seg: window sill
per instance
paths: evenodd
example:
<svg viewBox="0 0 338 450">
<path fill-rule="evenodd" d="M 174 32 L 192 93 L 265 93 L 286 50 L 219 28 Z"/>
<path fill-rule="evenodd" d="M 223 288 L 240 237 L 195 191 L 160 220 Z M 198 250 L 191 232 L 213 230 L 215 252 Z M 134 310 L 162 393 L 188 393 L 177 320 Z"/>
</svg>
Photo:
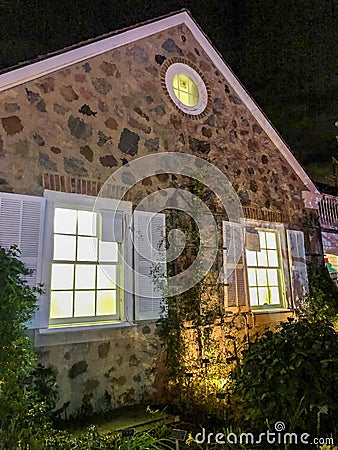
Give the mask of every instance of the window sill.
<svg viewBox="0 0 338 450">
<path fill-rule="evenodd" d="M 257 314 L 282 314 L 280 313 L 288 314 L 293 313 L 293 310 L 292 310 L 288 308 L 274 308 L 268 309 L 270 308 L 257 309 L 251 308 L 251 312 L 256 315 Z"/>
<path fill-rule="evenodd" d="M 39 329 L 35 331 L 34 346 L 38 348 L 39 347 L 67 344 L 83 343 L 88 342 L 120 338 L 124 335 L 132 333 L 137 326 L 137 324 L 124 321 L 125 322 L 120 322 L 105 324 L 84 325 L 74 326 L 65 326 L 45 328 Z"/>
</svg>

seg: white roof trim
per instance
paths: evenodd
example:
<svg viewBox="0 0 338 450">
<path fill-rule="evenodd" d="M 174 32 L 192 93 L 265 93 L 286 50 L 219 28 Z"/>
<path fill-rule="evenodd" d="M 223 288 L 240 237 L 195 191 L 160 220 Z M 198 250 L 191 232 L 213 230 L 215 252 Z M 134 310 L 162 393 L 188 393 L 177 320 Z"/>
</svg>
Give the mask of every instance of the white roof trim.
<svg viewBox="0 0 338 450">
<path fill-rule="evenodd" d="M 174 15 L 137 27 L 122 32 L 112 36 L 62 53 L 0 75 L 0 92 L 77 63 L 127 44 L 131 43 L 161 31 L 184 23 L 190 30 L 196 39 L 210 58 L 232 87 L 245 106 L 247 107 L 293 169 L 305 185 L 311 192 L 318 193 L 317 188 L 263 113 L 246 91 L 219 54 L 201 30 L 187 12 L 181 12 Z"/>
</svg>

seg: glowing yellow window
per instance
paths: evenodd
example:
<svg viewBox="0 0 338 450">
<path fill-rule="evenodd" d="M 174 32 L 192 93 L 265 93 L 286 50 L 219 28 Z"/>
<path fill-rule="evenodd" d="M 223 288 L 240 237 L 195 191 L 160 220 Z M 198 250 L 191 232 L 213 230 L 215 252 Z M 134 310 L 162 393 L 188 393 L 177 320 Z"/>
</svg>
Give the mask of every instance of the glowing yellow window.
<svg viewBox="0 0 338 450">
<path fill-rule="evenodd" d="M 98 213 L 88 211 L 63 208 L 55 208 L 54 219 L 53 260 L 51 269 L 51 295 L 50 324 L 56 326 L 61 324 L 93 322 L 119 318 L 119 282 L 121 275 L 121 258 L 122 244 L 117 242 L 107 242 L 101 240 L 97 225 L 99 218 Z"/>
<path fill-rule="evenodd" d="M 198 89 L 196 85 L 192 79 L 186 75 L 182 73 L 176 74 L 173 78 L 172 82 L 173 88 L 175 95 L 180 102 L 186 106 L 193 107 L 197 105 L 199 100 L 199 93 Z"/>
<path fill-rule="evenodd" d="M 278 246 L 278 236 L 276 232 L 272 231 L 257 230 L 259 234 L 260 248 L 258 251 L 246 250 L 246 260 L 248 273 L 248 277 L 250 300 L 251 307 L 261 307 L 272 306 L 281 307 L 283 304 L 282 283 L 282 270 L 280 260 L 280 252 Z"/>
</svg>

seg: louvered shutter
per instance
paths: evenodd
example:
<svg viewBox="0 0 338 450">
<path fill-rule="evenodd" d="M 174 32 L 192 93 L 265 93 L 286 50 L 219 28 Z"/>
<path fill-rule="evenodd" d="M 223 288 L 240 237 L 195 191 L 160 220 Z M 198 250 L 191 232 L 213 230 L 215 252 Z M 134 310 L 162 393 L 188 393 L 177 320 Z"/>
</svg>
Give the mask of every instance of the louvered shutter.
<svg viewBox="0 0 338 450">
<path fill-rule="evenodd" d="M 32 274 L 26 278 L 29 286 L 35 286 L 41 282 L 41 259 L 44 211 L 44 198 L 13 194 L 0 193 L 0 245 L 8 250 L 11 245 L 17 245 L 21 252 L 21 259 L 27 267 L 33 270 Z M 34 317 L 28 327 L 34 327 L 36 324 L 36 317 Z"/>
<path fill-rule="evenodd" d="M 248 295 L 246 271 L 244 256 L 244 228 L 240 224 L 227 222 L 223 222 L 223 271 L 225 279 L 225 297 L 226 307 L 230 309 L 238 309 L 243 310 L 248 309 Z"/>
<path fill-rule="evenodd" d="M 163 304 L 163 294 L 159 284 L 164 282 L 166 269 L 165 256 L 165 215 L 158 213 L 151 213 L 139 211 L 134 211 L 134 251 L 135 273 L 135 320 L 143 320 L 158 319 L 161 315 Z M 153 273 L 156 272 L 156 277 Z"/>
<path fill-rule="evenodd" d="M 289 260 L 289 264 L 291 276 L 291 282 L 292 294 L 294 306 L 298 306 L 302 299 L 308 292 L 308 281 L 306 261 L 304 242 L 304 236 L 303 231 L 287 230 L 287 236 Z"/>
</svg>

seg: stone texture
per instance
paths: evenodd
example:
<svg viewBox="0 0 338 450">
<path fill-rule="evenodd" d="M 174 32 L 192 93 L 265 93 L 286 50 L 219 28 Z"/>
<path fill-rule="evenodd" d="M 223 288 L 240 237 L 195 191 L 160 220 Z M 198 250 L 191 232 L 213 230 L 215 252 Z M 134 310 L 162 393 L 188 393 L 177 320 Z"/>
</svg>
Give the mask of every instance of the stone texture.
<svg viewBox="0 0 338 450">
<path fill-rule="evenodd" d="M 102 131 L 98 131 L 98 139 L 99 137 L 97 144 L 99 147 L 103 147 L 106 144 L 112 139 L 111 136 L 106 136 Z"/>
<path fill-rule="evenodd" d="M 78 100 L 79 96 L 77 94 L 73 89 L 72 86 L 68 85 L 69 86 L 63 86 L 60 88 L 60 92 L 63 97 L 67 102 L 71 102 L 75 100 Z"/>
<path fill-rule="evenodd" d="M 158 54 L 156 55 L 155 56 L 155 61 L 157 64 L 162 65 L 163 63 L 167 58 L 163 55 Z"/>
<path fill-rule="evenodd" d="M 159 149 L 159 138 L 153 138 L 151 139 L 145 140 L 145 141 L 144 145 L 146 149 L 150 152 L 157 152 Z"/>
<path fill-rule="evenodd" d="M 92 81 L 93 86 L 97 92 L 103 95 L 107 95 L 111 90 L 112 88 L 111 84 L 107 82 L 104 78 L 93 78 Z"/>
<path fill-rule="evenodd" d="M 74 364 L 70 369 L 68 373 L 69 378 L 73 379 L 80 375 L 81 374 L 87 371 L 88 365 L 89 364 L 85 361 L 83 360 Z"/>
<path fill-rule="evenodd" d="M 2 125 L 4 129 L 9 136 L 11 136 L 17 133 L 20 133 L 23 129 L 24 128 L 19 117 L 17 116 L 11 116 L 7 117 L 1 118 Z"/>
<path fill-rule="evenodd" d="M 41 82 L 37 83 L 37 87 L 40 89 L 43 94 L 47 94 L 54 91 L 55 85 L 55 80 L 53 77 L 47 76 L 49 77 L 44 78 Z"/>
<path fill-rule="evenodd" d="M 110 117 L 109 118 L 108 117 L 104 123 L 106 127 L 112 130 L 117 130 L 118 128 L 118 124 L 116 120 L 114 118 Z"/>
<path fill-rule="evenodd" d="M 97 112 L 95 112 L 91 109 L 89 105 L 85 104 L 84 105 L 83 104 L 79 110 L 79 112 L 87 116 L 94 116 L 94 118 L 97 114 Z"/>
<path fill-rule="evenodd" d="M 128 119 L 128 123 L 131 127 L 135 129 L 140 130 L 147 134 L 150 134 L 151 130 L 151 127 L 145 124 L 139 122 L 133 118 Z"/>
<path fill-rule="evenodd" d="M 165 107 L 163 105 L 159 105 L 157 106 L 151 110 L 154 111 L 158 116 L 163 117 L 166 113 Z"/>
<path fill-rule="evenodd" d="M 81 119 L 79 117 L 75 117 L 71 115 L 68 120 L 68 127 L 70 131 L 70 133 L 78 139 L 85 139 L 92 135 L 92 127 L 91 125 L 86 123 Z"/>
<path fill-rule="evenodd" d="M 241 105 L 242 103 L 242 102 L 237 96 L 233 95 L 229 95 L 229 100 L 233 103 L 237 105 Z"/>
<path fill-rule="evenodd" d="M 64 169 L 67 174 L 72 174 L 70 175 L 82 177 L 83 176 L 88 176 L 88 174 L 87 170 L 84 166 L 84 162 L 83 161 L 73 157 L 64 157 Z"/>
<path fill-rule="evenodd" d="M 126 128 L 124 128 L 119 141 L 118 147 L 120 151 L 129 155 L 132 156 L 136 155 L 138 152 L 138 143 L 140 138 L 139 138 L 138 134 L 133 132 Z"/>
<path fill-rule="evenodd" d="M 149 57 L 147 53 L 143 48 L 138 45 L 134 45 L 133 47 L 127 49 L 126 54 L 128 56 L 132 56 L 134 60 L 137 64 L 147 63 L 149 61 Z"/>
<path fill-rule="evenodd" d="M 98 354 L 101 359 L 103 359 L 107 357 L 110 347 L 110 342 L 105 342 L 100 344 L 99 343 L 98 350 Z"/>
<path fill-rule="evenodd" d="M 69 108 L 66 107 L 62 105 L 60 105 L 56 103 L 53 105 L 53 109 L 57 114 L 64 115 L 69 111 Z"/>
<path fill-rule="evenodd" d="M 9 113 L 14 113 L 20 110 L 20 105 L 17 103 L 5 103 L 5 111 Z"/>
<path fill-rule="evenodd" d="M 204 154 L 208 154 L 210 151 L 210 143 L 206 142 L 207 141 L 202 141 L 191 136 L 189 136 L 189 148 L 194 152 L 196 152 Z"/>
<path fill-rule="evenodd" d="M 172 38 L 168 38 L 162 45 L 162 48 L 168 52 L 171 53 L 177 53 L 180 55 L 184 54 L 183 53 L 181 49 L 180 49 Z"/>
<path fill-rule="evenodd" d="M 38 111 L 43 112 L 47 112 L 46 108 L 46 104 L 44 100 L 42 99 L 41 99 L 35 104 L 37 105 L 35 105 L 38 110 Z"/>
<path fill-rule="evenodd" d="M 52 152 L 56 154 L 60 154 L 61 153 L 61 149 L 58 147 L 56 147 L 52 146 L 51 149 Z"/>
<path fill-rule="evenodd" d="M 93 162 L 93 152 L 91 148 L 87 145 L 85 146 L 80 147 L 80 151 L 81 155 L 83 155 L 89 162 Z"/>
<path fill-rule="evenodd" d="M 106 61 L 103 61 L 99 67 L 104 73 L 107 76 L 114 76 L 116 73 L 117 69 L 116 64 L 110 63 Z"/>
<path fill-rule="evenodd" d="M 57 170 L 57 164 L 51 161 L 48 154 L 44 153 L 39 153 L 39 162 L 42 167 L 47 170 L 50 171 L 56 172 Z"/>
<path fill-rule="evenodd" d="M 118 162 L 114 157 L 113 155 L 105 155 L 107 156 L 100 157 L 100 161 L 102 165 L 102 166 L 107 167 L 111 167 L 118 166 Z"/>
<path fill-rule="evenodd" d="M 37 102 L 40 97 L 40 94 L 27 89 L 26 87 L 25 91 L 26 89 L 27 100 L 28 98 L 29 103 L 33 104 L 33 103 Z"/>
<path fill-rule="evenodd" d="M 209 138 L 212 136 L 212 130 L 209 128 L 203 127 L 202 130 L 202 135 Z"/>
<path fill-rule="evenodd" d="M 33 136 L 33 138 L 37 145 L 41 147 L 45 145 L 45 141 L 42 136 L 37 133 L 34 133 Z"/>
</svg>

